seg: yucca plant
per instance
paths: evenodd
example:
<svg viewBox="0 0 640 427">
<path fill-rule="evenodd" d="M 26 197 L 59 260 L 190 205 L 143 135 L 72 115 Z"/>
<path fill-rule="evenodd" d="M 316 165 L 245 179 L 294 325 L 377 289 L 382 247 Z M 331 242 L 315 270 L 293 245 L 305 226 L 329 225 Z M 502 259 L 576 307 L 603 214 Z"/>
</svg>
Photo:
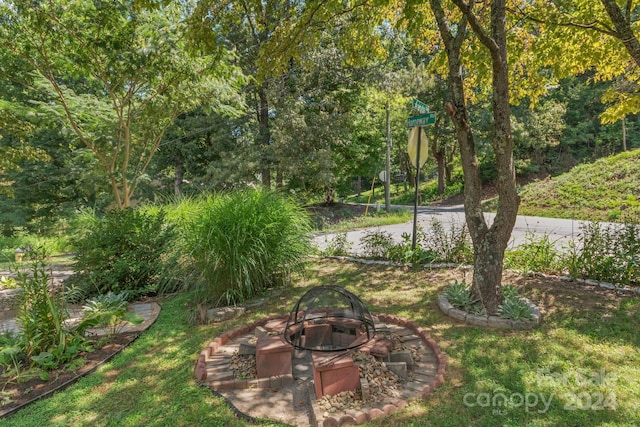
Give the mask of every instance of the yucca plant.
<svg viewBox="0 0 640 427">
<path fill-rule="evenodd" d="M 474 306 L 478 301 L 473 298 L 470 287 L 463 282 L 457 280 L 453 283 L 448 285 L 445 289 L 443 293 L 449 302 L 450 304 L 467 312 L 471 312 Z"/>
</svg>

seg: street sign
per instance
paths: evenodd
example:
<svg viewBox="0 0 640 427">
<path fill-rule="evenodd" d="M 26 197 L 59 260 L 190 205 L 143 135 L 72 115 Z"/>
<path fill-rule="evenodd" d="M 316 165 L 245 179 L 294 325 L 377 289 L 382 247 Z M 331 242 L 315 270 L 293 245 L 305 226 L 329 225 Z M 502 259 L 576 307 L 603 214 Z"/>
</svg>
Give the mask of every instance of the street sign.
<svg viewBox="0 0 640 427">
<path fill-rule="evenodd" d="M 378 176 L 381 182 L 385 182 L 387 181 L 387 177 L 386 170 L 385 172 L 384 170 L 380 172 Z"/>
<path fill-rule="evenodd" d="M 429 112 L 429 108 L 428 105 L 422 102 L 417 99 L 413 99 L 413 108 L 420 113 L 425 114 Z"/>
<path fill-rule="evenodd" d="M 416 126 L 423 126 L 430 125 L 435 123 L 436 116 L 436 112 L 430 112 L 425 114 L 410 117 L 407 121 L 407 128 L 412 128 Z"/>
<path fill-rule="evenodd" d="M 407 151 L 412 164 L 415 168 L 417 165 L 418 151 L 418 147 L 420 147 L 420 152 L 419 156 L 420 164 L 420 168 L 426 162 L 428 155 L 428 143 L 427 139 L 426 132 L 422 131 L 420 133 L 420 127 L 414 127 L 411 131 L 409 136 L 409 140 L 408 147 Z M 418 136 L 420 136 L 420 143 L 418 143 Z"/>
</svg>

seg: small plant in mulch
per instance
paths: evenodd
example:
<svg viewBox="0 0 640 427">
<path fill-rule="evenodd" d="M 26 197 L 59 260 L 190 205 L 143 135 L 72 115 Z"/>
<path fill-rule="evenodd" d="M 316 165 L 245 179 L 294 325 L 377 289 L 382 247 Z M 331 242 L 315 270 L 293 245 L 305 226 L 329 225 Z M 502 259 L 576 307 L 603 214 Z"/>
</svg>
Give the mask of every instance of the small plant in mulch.
<svg viewBox="0 0 640 427">
<path fill-rule="evenodd" d="M 83 316 L 81 321 L 76 327 L 76 331 L 83 335 L 88 328 L 94 328 L 101 329 L 106 335 L 110 339 L 117 335 L 128 324 L 137 325 L 145 321 L 141 316 L 134 312 L 128 311 L 127 292 L 115 293 L 109 292 L 106 294 L 97 296 L 87 301 L 83 308 Z"/>
<path fill-rule="evenodd" d="M 533 309 L 519 293 L 516 287 L 512 285 L 504 285 L 502 289 L 503 293 L 503 299 L 502 303 L 498 308 L 498 313 L 500 317 L 513 320 L 529 320 L 533 319 Z M 471 288 L 463 282 L 456 281 L 447 287 L 443 293 L 451 305 L 468 313 L 475 314 L 484 314 L 484 310 L 478 300 L 473 297 Z"/>
<path fill-rule="evenodd" d="M 14 289 L 19 286 L 19 282 L 14 278 L 12 278 L 4 276 L 0 276 L 0 290 Z"/>
</svg>

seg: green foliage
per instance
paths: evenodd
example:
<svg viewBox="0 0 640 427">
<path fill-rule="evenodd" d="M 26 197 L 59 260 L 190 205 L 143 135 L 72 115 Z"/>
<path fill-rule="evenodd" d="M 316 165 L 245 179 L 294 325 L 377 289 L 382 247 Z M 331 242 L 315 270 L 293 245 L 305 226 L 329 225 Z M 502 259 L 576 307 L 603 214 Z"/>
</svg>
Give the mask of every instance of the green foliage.
<svg viewBox="0 0 640 427">
<path fill-rule="evenodd" d="M 6 333 L 0 334 L 0 367 L 3 373 L 2 377 L 14 378 L 19 375 L 24 365 L 24 353 L 21 344 L 21 339 L 8 332 Z"/>
<path fill-rule="evenodd" d="M 190 55 L 184 42 L 186 27 L 184 20 L 187 6 L 182 3 L 173 3 L 157 8 L 138 10 L 129 2 L 89 2 L 62 0 L 32 3 L 15 0 L 0 4 L 0 18 L 5 24 L 0 29 L 0 56 L 23 65 L 23 69 L 11 79 L 26 87 L 35 89 L 39 97 L 25 102 L 37 106 L 40 114 L 75 136 L 80 144 L 90 151 L 99 165 L 103 183 L 108 183 L 118 207 L 129 207 L 133 193 L 158 148 L 165 131 L 176 117 L 201 105 L 228 115 L 239 114 L 237 89 L 244 81 L 237 69 L 229 64 L 229 55 L 223 52 L 218 55 Z"/>
<path fill-rule="evenodd" d="M 83 307 L 83 313 L 81 321 L 76 327 L 76 331 L 81 334 L 85 333 L 86 329 L 91 328 L 103 329 L 109 339 L 118 334 L 126 324 L 140 324 L 145 320 L 134 312 L 128 311 L 127 292 L 122 292 L 117 294 L 110 292 L 95 297 L 88 300 Z"/>
<path fill-rule="evenodd" d="M 18 286 L 19 282 L 14 278 L 12 278 L 4 276 L 0 276 L 0 290 L 9 289 L 14 289 Z"/>
<path fill-rule="evenodd" d="M 62 254 L 70 249 L 67 236 L 43 236 L 35 234 L 30 234 L 23 230 L 10 237 L 0 236 L 0 262 L 7 261 L 12 262 L 15 258 L 15 250 L 18 248 L 37 247 L 42 249 L 48 254 Z"/>
<path fill-rule="evenodd" d="M 20 341 L 20 350 L 29 365 L 34 365 L 46 370 L 57 367 L 61 363 L 72 360 L 85 348 L 85 340 L 66 326 L 65 321 L 68 316 L 65 305 L 62 289 L 51 289 L 50 276 L 47 272 L 44 253 L 37 249 L 32 254 L 33 263 L 30 276 L 21 271 L 19 279 L 22 283 L 21 303 L 17 315 L 17 319 L 21 326 Z"/>
<path fill-rule="evenodd" d="M 510 269 L 518 270 L 526 274 L 534 272 L 561 273 L 563 269 L 563 257 L 556 247 L 554 243 L 549 240 L 549 236 L 545 234 L 542 238 L 537 238 L 531 233 L 527 235 L 524 243 L 513 249 L 505 251 L 504 267 Z"/>
<path fill-rule="evenodd" d="M 277 193 L 261 190 L 248 189 L 203 199 L 192 220 L 186 224 L 185 235 L 187 249 L 195 270 L 195 277 L 187 286 L 195 289 L 197 301 L 230 304 L 248 299 L 267 288 L 290 284 L 290 272 L 302 269 L 304 259 L 311 251 L 309 237 L 311 222 L 307 213 L 295 203 Z"/>
<path fill-rule="evenodd" d="M 172 263 L 170 257 L 176 235 L 172 226 L 167 225 L 165 212 L 161 209 L 154 214 L 131 209 L 109 211 L 101 218 L 92 213 L 85 213 L 78 223 L 78 233 L 72 240 L 76 260 L 73 266 L 75 273 L 70 280 L 74 287 L 74 294 L 80 299 L 111 292 L 119 293 L 126 290 L 131 298 L 136 298 L 142 295 L 155 294 L 165 277 L 166 266 Z"/>
<path fill-rule="evenodd" d="M 502 289 L 503 297 L 502 303 L 498 308 L 498 312 L 501 317 L 514 320 L 528 320 L 533 319 L 533 308 L 527 304 L 527 302 L 520 296 L 516 287 L 512 285 L 504 285 Z"/>
<path fill-rule="evenodd" d="M 472 262 L 473 254 L 468 237 L 468 233 L 465 225 L 457 225 L 452 223 L 447 231 L 442 223 L 436 219 L 432 218 L 429 232 L 425 232 L 422 228 L 418 228 L 416 238 L 416 248 L 412 250 L 412 236 L 408 233 L 403 233 L 401 242 L 396 243 L 390 233 L 385 231 L 377 231 L 367 232 L 361 239 L 363 253 L 366 258 L 379 259 L 385 259 L 399 262 L 416 264 L 435 263 L 448 263 L 463 264 Z"/>
<path fill-rule="evenodd" d="M 465 264 L 473 264 L 473 251 L 467 229 L 465 224 L 461 224 L 451 223 L 447 230 L 442 223 L 433 216 L 431 222 L 430 231 L 421 238 L 421 244 L 424 249 L 434 254 L 434 262 Z"/>
<path fill-rule="evenodd" d="M 470 312 L 478 302 L 478 300 L 474 299 L 472 295 L 471 288 L 461 281 L 456 281 L 453 283 L 448 285 L 445 289 L 443 293 L 451 305 L 452 305 L 465 311 Z"/>
<path fill-rule="evenodd" d="M 347 256 L 351 254 L 352 243 L 348 241 L 346 232 L 339 232 L 341 233 L 336 233 L 330 241 L 328 241 L 323 251 L 322 250 L 322 255 L 329 256 Z"/>
<path fill-rule="evenodd" d="M 367 233 L 361 238 L 361 242 L 363 249 L 365 258 L 380 259 L 390 259 L 392 250 L 396 245 L 391 234 L 385 231 L 372 231 Z"/>
<path fill-rule="evenodd" d="M 592 223 L 587 223 L 583 227 L 577 242 L 572 245 L 572 249 L 567 261 L 569 273 L 574 278 L 579 277 L 605 281 L 619 285 L 634 286 L 640 286 L 640 228 L 640 224 L 630 224 L 616 225 Z"/>
</svg>

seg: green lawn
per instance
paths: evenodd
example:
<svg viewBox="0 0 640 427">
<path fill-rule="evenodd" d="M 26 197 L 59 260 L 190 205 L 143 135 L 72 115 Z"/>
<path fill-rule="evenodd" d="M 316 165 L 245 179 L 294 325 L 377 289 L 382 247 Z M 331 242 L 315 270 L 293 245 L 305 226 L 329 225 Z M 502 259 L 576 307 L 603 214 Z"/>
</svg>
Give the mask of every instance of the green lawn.
<svg viewBox="0 0 640 427">
<path fill-rule="evenodd" d="M 521 286 L 521 292 L 539 305 L 545 317 L 543 326 L 533 331 L 488 330 L 465 325 L 443 316 L 436 305 L 436 299 L 449 279 L 463 279 L 462 271 L 430 271 L 355 264 L 337 261 L 320 261 L 309 265 L 305 277 L 297 279 L 295 286 L 264 306 L 238 319 L 212 326 L 191 326 L 186 296 L 171 297 L 162 303 L 163 309 L 156 323 L 125 351 L 97 371 L 66 390 L 28 407 L 0 424 L 11 426 L 58 425 L 104 425 L 239 426 L 248 424 L 235 416 L 221 400 L 196 384 L 193 369 L 197 355 L 215 336 L 248 322 L 270 315 L 287 313 L 302 294 L 312 286 L 331 283 L 343 286 L 361 297 L 374 313 L 385 312 L 411 319 L 429 331 L 449 357 L 444 385 L 426 398 L 412 403 L 402 410 L 370 424 L 378 426 L 468 426 L 602 426 L 628 426 L 640 424 L 640 336 L 637 331 L 640 314 L 640 298 L 621 297 L 612 293 L 553 280 L 512 276 L 505 281 Z M 512 406 L 499 406 L 501 395 L 512 401 Z M 529 402 L 518 406 L 520 395 Z"/>
</svg>

